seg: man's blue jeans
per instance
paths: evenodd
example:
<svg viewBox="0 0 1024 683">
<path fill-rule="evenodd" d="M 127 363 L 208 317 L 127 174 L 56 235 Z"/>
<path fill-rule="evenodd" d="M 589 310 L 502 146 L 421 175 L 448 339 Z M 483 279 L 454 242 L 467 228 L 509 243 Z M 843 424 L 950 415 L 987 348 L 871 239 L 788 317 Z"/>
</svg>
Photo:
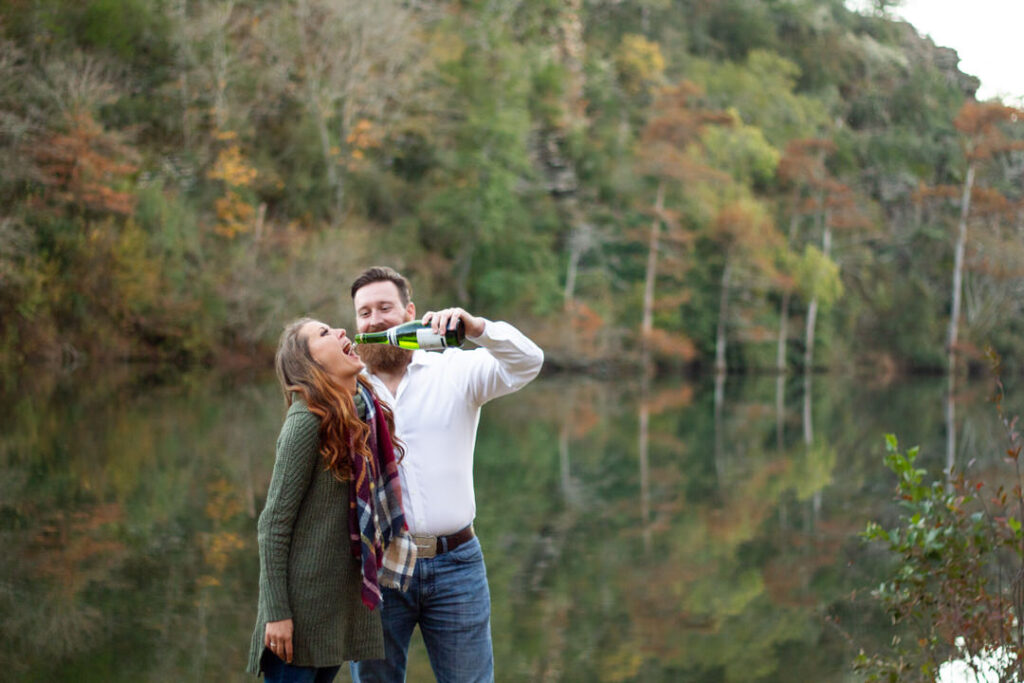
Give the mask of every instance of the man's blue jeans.
<svg viewBox="0 0 1024 683">
<path fill-rule="evenodd" d="M 437 683 L 488 683 L 495 680 L 490 625 L 490 601 L 484 559 L 478 538 L 474 538 L 453 550 L 431 558 L 418 560 L 407 593 L 385 588 L 383 601 L 380 607 L 384 631 L 386 659 L 355 662 L 350 666 L 354 683 L 399 683 L 405 680 L 409 642 L 415 626 L 419 624 Z"/>
<path fill-rule="evenodd" d="M 302 667 L 289 664 L 285 662 L 268 649 L 265 649 L 262 658 L 262 666 L 266 683 L 332 683 L 341 666 L 321 667 Z"/>
</svg>

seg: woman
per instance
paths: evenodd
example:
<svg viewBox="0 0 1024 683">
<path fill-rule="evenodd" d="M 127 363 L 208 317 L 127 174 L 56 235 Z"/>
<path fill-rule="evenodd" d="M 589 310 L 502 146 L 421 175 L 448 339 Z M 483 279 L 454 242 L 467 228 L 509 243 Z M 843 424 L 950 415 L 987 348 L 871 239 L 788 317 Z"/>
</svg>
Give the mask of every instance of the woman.
<svg viewBox="0 0 1024 683">
<path fill-rule="evenodd" d="M 378 402 L 369 385 L 359 376 L 363 366 L 344 330 L 307 318 L 291 323 L 282 334 L 275 359 L 276 371 L 289 408 L 277 442 L 276 458 L 266 503 L 258 523 L 260 574 L 257 624 L 252 637 L 248 669 L 253 674 L 264 673 L 268 681 L 331 682 L 343 662 L 384 657 L 384 650 L 379 610 L 380 585 L 406 588 L 415 562 L 415 547 L 404 525 L 395 451 L 401 456 L 403 448 L 392 439 L 394 424 L 390 408 Z"/>
</svg>

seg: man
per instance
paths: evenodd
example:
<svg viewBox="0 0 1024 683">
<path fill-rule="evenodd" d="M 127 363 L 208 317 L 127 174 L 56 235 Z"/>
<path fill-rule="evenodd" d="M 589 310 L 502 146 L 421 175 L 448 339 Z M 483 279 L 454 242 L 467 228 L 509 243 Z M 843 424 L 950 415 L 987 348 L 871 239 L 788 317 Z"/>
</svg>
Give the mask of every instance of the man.
<svg viewBox="0 0 1024 683">
<path fill-rule="evenodd" d="M 367 345 L 357 348 L 379 396 L 394 408 L 397 436 L 406 446 L 400 470 L 405 516 L 420 553 L 408 592 L 385 589 L 382 607 L 386 660 L 353 662 L 351 675 L 356 683 L 405 681 L 408 646 L 415 626 L 419 625 L 438 683 L 493 681 L 494 670 L 490 628 L 490 601 L 483 556 L 472 526 L 476 511 L 472 472 L 476 431 L 482 404 L 520 389 L 538 374 L 543 361 L 543 351 L 511 325 L 474 316 L 459 307 L 425 313 L 422 321 L 438 331 L 463 321 L 467 338 L 480 346 L 474 350 L 449 349 L 441 353 L 408 350 L 385 345 Z M 374 267 L 361 274 L 351 286 L 358 332 L 381 331 L 417 317 L 408 280 L 390 268 Z"/>
</svg>

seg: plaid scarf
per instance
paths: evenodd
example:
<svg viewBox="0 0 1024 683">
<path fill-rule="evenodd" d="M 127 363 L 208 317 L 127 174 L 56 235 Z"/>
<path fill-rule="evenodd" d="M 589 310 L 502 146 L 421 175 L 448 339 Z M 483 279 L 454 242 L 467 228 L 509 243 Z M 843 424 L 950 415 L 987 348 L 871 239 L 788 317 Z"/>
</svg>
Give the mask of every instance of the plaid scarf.
<svg viewBox="0 0 1024 683">
<path fill-rule="evenodd" d="M 381 601 L 381 586 L 396 588 L 404 591 L 408 588 L 416 563 L 416 546 L 408 531 L 402 506 L 402 495 L 397 464 L 388 427 L 376 398 L 362 384 L 358 384 L 358 390 L 354 396 L 357 410 L 370 427 L 368 442 L 373 457 L 354 457 L 352 461 L 349 525 L 352 554 L 361 561 L 362 582 L 361 600 L 372 611 Z"/>
</svg>

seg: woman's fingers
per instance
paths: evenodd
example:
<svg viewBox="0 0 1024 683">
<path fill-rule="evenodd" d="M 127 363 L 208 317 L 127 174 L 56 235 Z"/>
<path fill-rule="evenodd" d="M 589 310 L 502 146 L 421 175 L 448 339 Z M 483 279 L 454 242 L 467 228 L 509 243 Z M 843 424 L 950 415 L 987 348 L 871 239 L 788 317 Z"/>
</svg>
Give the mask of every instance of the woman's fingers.
<svg viewBox="0 0 1024 683">
<path fill-rule="evenodd" d="M 293 642 L 290 635 L 284 642 L 281 655 L 278 655 L 286 662 L 290 664 L 293 659 Z"/>
<path fill-rule="evenodd" d="M 274 622 L 268 622 L 265 629 L 265 646 L 271 650 L 275 655 L 286 662 L 291 663 L 293 656 L 293 623 L 291 619 Z"/>
</svg>

